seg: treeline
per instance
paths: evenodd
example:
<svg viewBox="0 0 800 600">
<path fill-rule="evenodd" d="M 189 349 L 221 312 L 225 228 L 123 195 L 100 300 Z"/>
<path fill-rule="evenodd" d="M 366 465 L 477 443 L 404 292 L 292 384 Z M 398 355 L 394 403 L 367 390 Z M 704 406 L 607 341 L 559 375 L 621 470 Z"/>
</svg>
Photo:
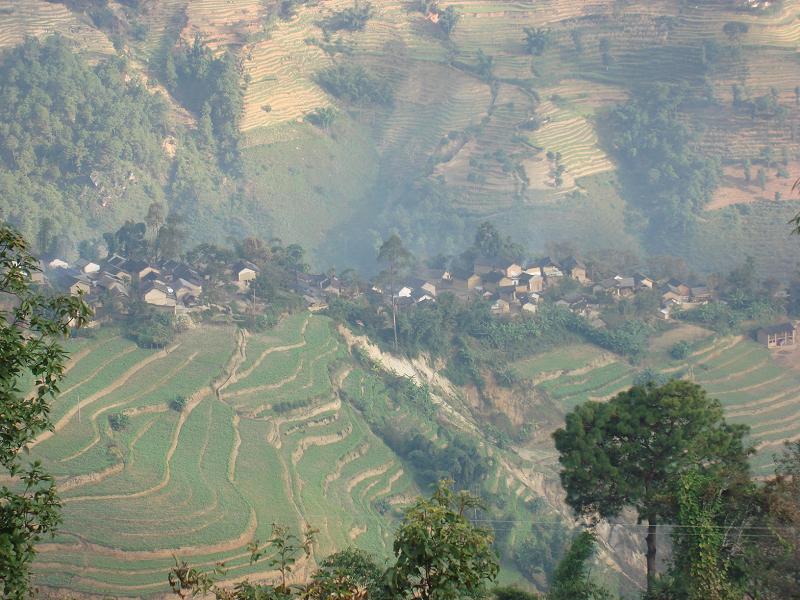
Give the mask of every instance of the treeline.
<svg viewBox="0 0 800 600">
<path fill-rule="evenodd" d="M 359 356 L 360 361 L 370 370 L 363 388 L 359 393 L 342 392 L 348 401 L 358 408 L 372 430 L 396 453 L 413 467 L 412 473 L 421 487 L 427 488 L 444 478 L 452 479 L 456 488 L 473 490 L 479 488 L 493 467 L 493 461 L 472 437 L 452 430 L 442 425 L 437 426 L 433 435 L 424 431 L 432 425 L 436 425 L 436 412 L 429 387 L 425 384 L 420 385 L 407 377 L 397 376 L 372 367 L 371 361 L 365 356 Z"/>
<path fill-rule="evenodd" d="M 128 259 L 156 263 L 166 260 L 179 260 L 201 280 L 203 289 L 199 302 L 208 305 L 235 305 L 231 301 L 239 291 L 231 281 L 231 268 L 237 261 L 244 260 L 253 264 L 258 270 L 258 275 L 250 284 L 250 293 L 258 302 L 258 310 L 252 305 L 246 315 L 232 315 L 252 330 L 263 330 L 274 326 L 282 313 L 298 310 L 304 305 L 302 299 L 296 292 L 297 275 L 308 270 L 304 249 L 296 244 L 285 245 L 277 239 L 266 242 L 259 238 L 247 237 L 228 247 L 207 243 L 188 247 L 184 223 L 172 213 L 167 214 L 164 205 L 154 203 L 149 207 L 143 221 L 127 221 L 118 230 L 103 234 L 107 255 L 101 257 L 96 250 L 89 259 L 101 261 L 115 254 Z M 154 309 L 141 300 L 134 284 L 132 294 L 123 301 L 105 295 L 101 299 L 109 312 L 123 321 L 128 336 L 143 347 L 163 347 L 172 342 L 181 325 L 174 316 Z"/>
<path fill-rule="evenodd" d="M 776 293 L 780 287 L 780 283 L 776 281 L 758 281 L 757 271 L 753 257 L 748 257 L 745 262 L 733 269 L 726 276 L 715 278 L 720 299 L 688 311 L 675 310 L 674 317 L 690 322 L 698 323 L 708 327 L 719 333 L 726 334 L 740 330 L 743 323 L 750 322 L 769 322 L 789 312 L 794 314 L 798 313 L 797 299 L 791 293 L 790 302 L 785 303 L 776 298 Z M 799 291 L 795 283 L 793 291 Z"/>
<path fill-rule="evenodd" d="M 661 84 L 635 91 L 631 100 L 610 112 L 607 121 L 610 145 L 624 167 L 623 173 L 632 203 L 641 207 L 650 224 L 651 234 L 662 236 L 685 232 L 694 219 L 694 214 L 706 205 L 717 187 L 721 173 L 719 159 L 700 152 L 696 147 L 697 135 L 679 118 L 682 105 L 693 100 L 688 87 L 684 86 Z"/>
<path fill-rule="evenodd" d="M 218 237 L 229 228 L 230 220 L 223 218 L 219 197 L 232 192 L 222 188 L 226 173 L 239 173 L 239 127 L 243 103 L 239 65 L 229 54 L 216 58 L 201 40 L 180 46 L 168 55 L 164 76 L 168 88 L 198 117 L 197 129 L 175 126 L 170 115 L 171 108 L 160 94 L 148 91 L 124 58 L 114 57 L 89 65 L 64 38 L 54 35 L 41 40 L 32 38 L 3 54 L 0 64 L 0 206 L 4 218 L 34 242 L 41 258 L 88 256 L 104 243 L 98 234 L 138 217 L 154 202 L 169 205 L 172 215 L 186 221 L 185 233 L 196 239 L 193 224 L 204 220 L 203 238 Z M 205 224 L 211 217 L 216 223 L 212 232 Z"/>
<path fill-rule="evenodd" d="M 241 135 L 239 130 L 244 104 L 244 92 L 241 82 L 242 69 L 238 59 L 230 52 L 226 52 L 217 58 L 198 34 L 191 45 L 182 43 L 166 56 L 164 70 L 164 81 L 171 93 L 198 117 L 198 134 L 201 143 L 215 148 L 221 164 L 225 169 L 238 174 L 241 170 L 239 145 Z"/>
<path fill-rule="evenodd" d="M 169 128 L 165 103 L 136 83 L 126 81 L 127 67 L 121 59 L 109 59 L 91 67 L 73 52 L 64 37 L 52 36 L 42 40 L 30 38 L 4 55 L 0 68 L 0 208 L 5 219 L 33 240 L 37 240 L 40 254 L 50 256 L 66 252 L 77 240 L 88 237 L 92 224 L 109 224 L 117 215 L 142 211 L 151 202 L 162 198 L 159 181 L 167 177 L 169 163 L 160 145 Z M 113 206 L 113 210 L 103 210 L 103 204 Z"/>
</svg>

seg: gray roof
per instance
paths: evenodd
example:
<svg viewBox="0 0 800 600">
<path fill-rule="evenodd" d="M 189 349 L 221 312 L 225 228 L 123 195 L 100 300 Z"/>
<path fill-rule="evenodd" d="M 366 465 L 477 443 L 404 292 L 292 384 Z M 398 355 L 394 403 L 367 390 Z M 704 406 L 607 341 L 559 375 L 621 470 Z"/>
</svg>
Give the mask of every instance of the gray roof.
<svg viewBox="0 0 800 600">
<path fill-rule="evenodd" d="M 793 324 L 789 322 L 784 322 L 786 323 L 777 324 L 764 327 L 758 331 L 767 334 L 789 333 L 793 332 L 795 328 Z"/>
</svg>

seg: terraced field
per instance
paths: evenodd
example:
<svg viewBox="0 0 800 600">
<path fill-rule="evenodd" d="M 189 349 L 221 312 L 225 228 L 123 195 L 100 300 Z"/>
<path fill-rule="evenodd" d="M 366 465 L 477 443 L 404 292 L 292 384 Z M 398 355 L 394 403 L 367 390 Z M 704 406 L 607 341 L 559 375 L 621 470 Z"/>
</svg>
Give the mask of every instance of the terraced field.
<svg viewBox="0 0 800 600">
<path fill-rule="evenodd" d="M 19 44 L 28 36 L 40 37 L 55 34 L 63 35 L 73 41 L 84 52 L 93 59 L 113 55 L 115 51 L 107 36 L 93 27 L 88 20 L 80 18 L 73 13 L 63 4 L 48 2 L 44 0 L 0 0 L 0 49 L 8 48 Z"/>
<path fill-rule="evenodd" d="M 39 585 L 117 596 L 147 596 L 164 592 L 173 553 L 202 566 L 224 560 L 231 580 L 248 575 L 268 576 L 263 565 L 249 565 L 248 542 L 268 539 L 271 522 L 286 523 L 297 530 L 307 521 L 320 529 L 318 556 L 353 543 L 380 555 L 388 551 L 393 506 L 403 502 L 414 486 L 397 459 L 347 403 L 343 404 L 334 387 L 348 377 L 346 349 L 333 335 L 327 318 L 300 314 L 286 319 L 266 335 L 221 327 L 202 327 L 182 334 L 174 345 L 161 351 L 139 349 L 113 331 L 102 330 L 97 339 L 77 342 L 64 391 L 52 407 L 56 433 L 39 436 L 32 450 L 57 477 L 64 504 L 64 526 L 55 541 L 42 545 L 37 569 Z M 113 432 L 107 416 L 116 413 L 128 415 L 128 428 Z M 168 405 L 177 396 L 188 398 L 183 412 L 177 412 Z"/>
<path fill-rule="evenodd" d="M 774 454 L 779 453 L 783 442 L 800 438 L 800 371 L 787 367 L 787 363 L 798 363 L 793 353 L 783 356 L 776 355 L 750 339 L 741 336 L 717 338 L 712 336 L 702 337 L 695 328 L 681 339 L 695 339 L 691 356 L 685 361 L 672 361 L 665 350 L 656 344 L 650 356 L 641 366 L 635 367 L 606 352 L 588 345 L 569 346 L 517 363 L 514 368 L 523 376 L 533 380 L 535 392 L 541 393 L 563 413 L 588 400 L 605 400 L 630 386 L 637 371 L 647 366 L 670 376 L 691 379 L 708 390 L 709 394 L 721 401 L 730 422 L 747 424 L 752 429 L 748 440 L 757 450 L 752 462 L 756 474 L 766 475 L 771 472 Z M 533 449 L 545 457 L 544 463 L 554 462 L 556 457 L 548 440 L 551 429 L 547 427 L 535 436 Z M 668 332 L 668 339 L 676 337 Z"/>
</svg>

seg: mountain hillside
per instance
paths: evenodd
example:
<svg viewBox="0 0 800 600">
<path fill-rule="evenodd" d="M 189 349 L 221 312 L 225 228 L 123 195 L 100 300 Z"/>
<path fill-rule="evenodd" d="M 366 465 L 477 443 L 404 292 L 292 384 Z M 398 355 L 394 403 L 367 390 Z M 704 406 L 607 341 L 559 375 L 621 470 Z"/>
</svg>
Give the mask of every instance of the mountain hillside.
<svg viewBox="0 0 800 600">
<path fill-rule="evenodd" d="M 535 253 L 551 241 L 567 242 L 586 250 L 609 247 L 682 256 L 698 271 L 723 270 L 751 255 L 766 275 L 784 278 L 795 267 L 794 246 L 781 226 L 799 209 L 790 188 L 800 165 L 797 44 L 800 39 L 800 3 L 794 0 L 780 2 L 700 1 L 444 1 L 426 12 L 420 2 L 372 2 L 369 17 L 353 24 L 342 17 L 355 9 L 352 1 L 158 0 L 92 2 L 31 0 L 0 5 L 1 45 L 9 49 L 28 35 L 60 34 L 72 40 L 76 51 L 91 63 L 113 56 L 126 57 L 128 74 L 167 99 L 169 128 L 192 131 L 201 118 L 166 93 L 165 62 L 176 46 L 200 36 L 217 55 L 230 51 L 238 62 L 243 95 L 241 174 L 233 175 L 212 169 L 201 183 L 193 174 L 188 197 L 170 174 L 162 175 L 163 194 L 187 222 L 190 238 L 238 236 L 255 231 L 305 243 L 318 266 L 358 263 L 369 267 L 374 243 L 389 228 L 398 228 L 418 254 L 433 254 L 458 248 L 470 223 L 488 217 L 508 228 Z M 691 135 L 690 146 L 719 162 L 719 181 L 709 188 L 710 201 L 698 208 L 680 231 L 661 231 L 648 202 L 647 175 L 621 159 L 608 124 L 608 111 L 656 83 L 683 84 L 688 91 L 675 115 Z M 99 221 L 119 223 L 127 213 L 120 202 L 108 202 Z M 178 134 L 175 144 L 165 134 L 165 151 L 177 161 L 191 154 Z M 451 7 L 459 18 L 448 35 L 439 17 Z M 376 103 L 368 94 L 370 86 L 385 87 L 391 96 Z M 73 253 L 80 239 L 96 236 L 91 225 L 74 238 Z"/>
</svg>

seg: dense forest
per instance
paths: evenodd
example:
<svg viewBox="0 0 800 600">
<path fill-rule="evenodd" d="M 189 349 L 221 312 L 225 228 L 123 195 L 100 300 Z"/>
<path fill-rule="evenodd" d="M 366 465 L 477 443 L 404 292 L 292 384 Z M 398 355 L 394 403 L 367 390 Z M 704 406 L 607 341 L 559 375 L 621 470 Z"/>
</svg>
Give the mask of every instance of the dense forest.
<svg viewBox="0 0 800 600">
<path fill-rule="evenodd" d="M 41 42 L 31 39 L 5 56 L 0 69 L 2 104 L 0 108 L 0 143 L 3 149 L 0 194 L 4 217 L 36 241 L 39 251 L 46 256 L 64 253 L 74 244 L 87 238 L 94 227 L 111 225 L 117 217 L 107 215 L 142 212 L 149 203 L 163 198 L 163 182 L 169 175 L 169 163 L 162 149 L 162 141 L 170 130 L 165 103 L 135 82 L 128 82 L 124 62 L 114 59 L 90 67 L 70 50 L 66 41 L 58 37 L 51 37 Z"/>
</svg>

